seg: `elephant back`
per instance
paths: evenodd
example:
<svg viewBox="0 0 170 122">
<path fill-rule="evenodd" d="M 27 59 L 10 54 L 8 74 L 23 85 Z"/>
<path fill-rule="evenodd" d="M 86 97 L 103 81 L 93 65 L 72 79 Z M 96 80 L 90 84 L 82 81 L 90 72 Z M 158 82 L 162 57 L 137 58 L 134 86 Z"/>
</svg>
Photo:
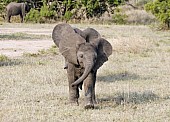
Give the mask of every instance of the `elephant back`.
<svg viewBox="0 0 170 122">
<path fill-rule="evenodd" d="M 24 7 L 22 10 L 22 5 L 25 3 L 20 3 L 13 2 L 9 3 L 6 7 L 7 11 L 9 15 L 20 15 L 18 14 L 22 13 L 23 9 L 25 12 Z"/>
</svg>

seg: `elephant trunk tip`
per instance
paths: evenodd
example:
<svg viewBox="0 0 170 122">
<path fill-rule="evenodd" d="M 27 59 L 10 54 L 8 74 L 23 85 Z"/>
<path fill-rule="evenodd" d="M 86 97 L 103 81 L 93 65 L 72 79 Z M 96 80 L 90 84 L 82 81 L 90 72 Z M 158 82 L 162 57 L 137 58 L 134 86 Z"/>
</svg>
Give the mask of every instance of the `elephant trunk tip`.
<svg viewBox="0 0 170 122">
<path fill-rule="evenodd" d="M 81 77 L 71 84 L 72 87 L 79 85 L 81 83 L 86 79 L 90 72 L 94 64 L 89 65 L 85 66 L 85 70 Z"/>
<path fill-rule="evenodd" d="M 70 85 L 73 87 L 76 85 L 74 83 Z"/>
<path fill-rule="evenodd" d="M 79 84 L 83 82 L 83 81 L 87 76 L 84 77 L 84 75 L 82 79 L 82 77 L 80 78 L 76 81 L 71 84 L 72 87 L 79 85 L 81 85 Z"/>
<path fill-rule="evenodd" d="M 71 84 L 72 87 L 77 86 L 75 85 L 79 85 L 75 82 Z"/>
</svg>

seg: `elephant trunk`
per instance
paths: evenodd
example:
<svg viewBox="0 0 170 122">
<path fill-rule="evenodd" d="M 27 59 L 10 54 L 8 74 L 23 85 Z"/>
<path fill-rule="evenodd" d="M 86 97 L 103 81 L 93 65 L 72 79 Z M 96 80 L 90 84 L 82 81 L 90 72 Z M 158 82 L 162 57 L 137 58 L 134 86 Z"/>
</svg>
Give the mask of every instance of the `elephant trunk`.
<svg viewBox="0 0 170 122">
<path fill-rule="evenodd" d="M 77 85 L 81 83 L 81 81 L 82 83 L 84 79 L 85 80 L 91 71 L 93 67 L 94 63 L 88 62 L 90 63 L 86 63 L 85 70 L 82 76 L 73 83 L 72 82 L 72 87 Z"/>
</svg>

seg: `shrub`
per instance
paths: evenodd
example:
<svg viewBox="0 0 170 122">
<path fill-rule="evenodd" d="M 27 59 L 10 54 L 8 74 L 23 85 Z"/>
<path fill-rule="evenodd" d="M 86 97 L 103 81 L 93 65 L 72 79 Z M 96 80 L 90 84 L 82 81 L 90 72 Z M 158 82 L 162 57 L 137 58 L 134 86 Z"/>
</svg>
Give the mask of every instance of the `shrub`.
<svg viewBox="0 0 170 122">
<path fill-rule="evenodd" d="M 132 7 L 128 5 L 122 5 L 124 6 L 119 6 L 117 9 L 119 8 L 119 12 L 121 12 L 121 13 L 126 15 L 125 18 L 125 20 L 123 20 L 127 23 L 125 24 L 144 24 L 144 25 L 153 23 L 154 21 L 155 23 L 155 16 L 151 13 L 147 13 L 145 10 L 135 9 Z"/>
<path fill-rule="evenodd" d="M 150 13 L 148 13 L 144 10 L 128 10 L 130 11 L 126 11 L 125 13 L 127 16 L 126 22 L 129 24 L 142 24 L 147 25 L 145 24 L 150 24 L 155 21 L 155 16 Z"/>
<path fill-rule="evenodd" d="M 121 9 L 117 9 L 113 15 L 112 18 L 114 23 L 119 24 L 125 24 L 126 22 L 126 18 L 127 18 L 126 14 L 122 13 Z"/>
<path fill-rule="evenodd" d="M 49 7 L 50 6 L 45 5 L 41 7 L 40 12 L 40 16 L 42 17 L 49 18 L 53 18 L 51 17 L 55 16 L 56 12 L 54 10 L 50 10 Z"/>
<path fill-rule="evenodd" d="M 26 22 L 29 21 L 37 23 L 40 21 L 41 16 L 39 11 L 34 9 L 31 9 L 29 13 L 27 14 L 25 18 Z"/>
<path fill-rule="evenodd" d="M 145 5 L 145 10 L 149 11 L 154 14 L 161 23 L 163 28 L 166 29 L 170 29 L 170 6 L 169 8 L 170 4 L 170 1 L 168 0 L 155 0 L 154 2 L 150 2 Z"/>
<path fill-rule="evenodd" d="M 55 2 L 52 2 L 54 3 L 50 6 L 51 5 L 47 5 L 47 4 L 44 0 L 43 3 L 43 7 L 42 5 L 39 11 L 35 9 L 31 9 L 29 13 L 28 13 L 26 17 L 26 21 L 31 21 L 36 23 L 40 22 L 38 23 L 42 23 L 46 22 L 46 19 L 51 19 L 56 15 L 55 6 Z"/>
<path fill-rule="evenodd" d="M 137 0 L 139 1 L 135 4 L 138 6 L 140 6 L 144 7 L 144 5 L 148 3 L 154 1 L 152 0 Z"/>
<path fill-rule="evenodd" d="M 66 11 L 64 15 L 64 20 L 68 21 L 69 20 L 70 20 L 73 14 L 69 11 Z"/>
<path fill-rule="evenodd" d="M 114 23 L 119 24 L 125 24 L 126 22 L 126 16 L 127 18 L 126 14 L 120 13 L 115 13 L 112 17 Z"/>
</svg>

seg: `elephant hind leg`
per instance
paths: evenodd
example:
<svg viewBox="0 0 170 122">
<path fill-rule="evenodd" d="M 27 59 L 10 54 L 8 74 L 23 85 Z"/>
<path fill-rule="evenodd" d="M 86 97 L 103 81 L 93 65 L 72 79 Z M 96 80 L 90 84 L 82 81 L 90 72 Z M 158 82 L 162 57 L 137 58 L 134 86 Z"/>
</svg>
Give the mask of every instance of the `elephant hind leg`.
<svg viewBox="0 0 170 122">
<path fill-rule="evenodd" d="M 98 71 L 94 72 L 94 75 L 93 79 L 94 77 L 93 81 L 93 85 L 92 98 L 93 104 L 97 104 L 95 93 L 95 89 L 96 77 L 97 72 Z"/>
<path fill-rule="evenodd" d="M 20 14 L 21 23 L 23 23 L 23 16 L 24 15 Z"/>
<path fill-rule="evenodd" d="M 93 104 L 97 104 L 95 93 L 95 85 L 93 88 L 92 94 L 92 98 Z"/>
</svg>

